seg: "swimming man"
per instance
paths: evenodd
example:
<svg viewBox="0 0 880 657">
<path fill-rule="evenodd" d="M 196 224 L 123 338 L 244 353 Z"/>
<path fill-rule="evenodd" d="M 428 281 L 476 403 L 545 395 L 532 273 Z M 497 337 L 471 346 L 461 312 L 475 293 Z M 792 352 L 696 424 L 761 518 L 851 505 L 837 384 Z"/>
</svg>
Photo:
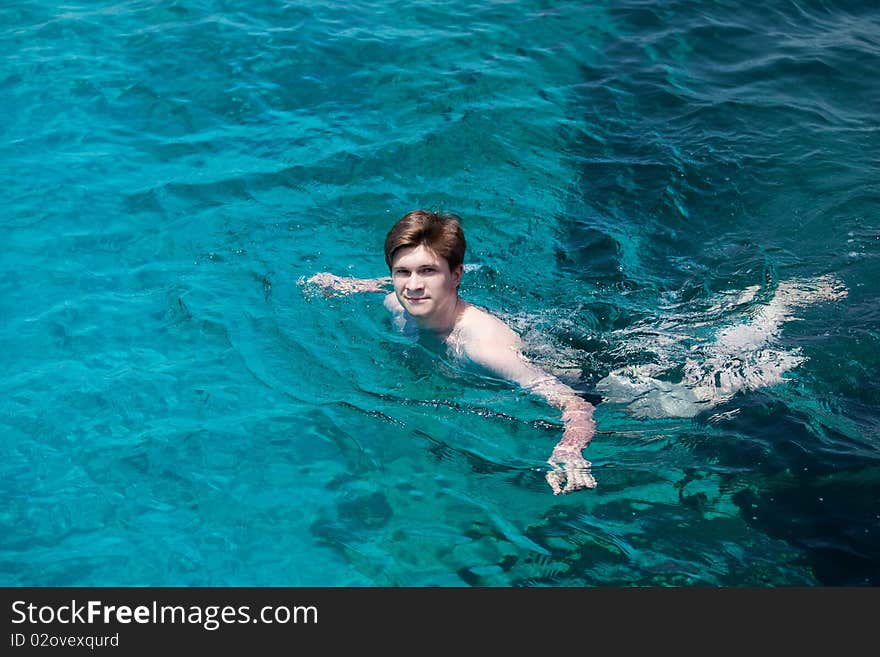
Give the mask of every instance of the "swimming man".
<svg viewBox="0 0 880 657">
<path fill-rule="evenodd" d="M 529 361 L 523 353 L 520 337 L 499 318 L 465 301 L 459 296 L 466 242 L 458 217 L 453 214 L 415 210 L 408 213 L 391 228 L 386 237 L 384 251 L 391 276 L 372 279 L 356 279 L 322 272 L 313 276 L 306 282 L 321 287 L 327 295 L 361 292 L 386 292 L 388 284 L 394 288 L 383 301 L 398 328 L 405 332 L 427 332 L 445 345 L 450 357 L 482 367 L 497 376 L 516 383 L 562 412 L 563 434 L 548 460 L 551 467 L 545 478 L 555 494 L 596 487 L 596 482 L 590 472 L 591 464 L 581 455 L 595 434 L 594 407 L 571 388 Z"/>
</svg>

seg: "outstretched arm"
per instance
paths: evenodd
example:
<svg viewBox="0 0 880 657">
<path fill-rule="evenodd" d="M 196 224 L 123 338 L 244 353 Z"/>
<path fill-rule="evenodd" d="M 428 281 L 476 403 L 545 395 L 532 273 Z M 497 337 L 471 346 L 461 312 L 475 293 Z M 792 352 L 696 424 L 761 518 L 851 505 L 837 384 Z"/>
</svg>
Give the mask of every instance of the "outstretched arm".
<svg viewBox="0 0 880 657">
<path fill-rule="evenodd" d="M 325 297 L 340 296 L 358 292 L 387 292 L 386 286 L 391 284 L 391 277 L 382 277 L 370 279 L 361 279 L 350 277 L 342 277 L 326 272 L 321 272 L 307 279 L 305 283 L 319 287 Z"/>
<path fill-rule="evenodd" d="M 590 471 L 591 463 L 582 456 L 582 450 L 589 445 L 597 429 L 593 416 L 594 406 L 577 395 L 575 391 L 550 375 L 544 374 L 544 378 L 537 381 L 531 389 L 545 398 L 552 405 L 563 410 L 562 419 L 565 429 L 562 437 L 555 447 L 547 462 L 554 468 L 547 473 L 546 478 L 555 494 L 565 493 L 584 488 L 594 488 L 597 484 Z"/>
<path fill-rule="evenodd" d="M 555 494 L 570 492 L 584 488 L 594 488 L 597 484 L 590 471 L 591 463 L 582 457 L 581 451 L 588 446 L 596 430 L 593 414 L 594 406 L 579 396 L 574 390 L 532 363 L 522 353 L 519 337 L 505 326 L 495 328 L 489 335 L 467 342 L 466 351 L 470 359 L 502 377 L 517 383 L 527 390 L 543 398 L 552 406 L 562 411 L 563 435 L 555 447 L 548 461 L 552 468 L 545 476 Z"/>
</svg>

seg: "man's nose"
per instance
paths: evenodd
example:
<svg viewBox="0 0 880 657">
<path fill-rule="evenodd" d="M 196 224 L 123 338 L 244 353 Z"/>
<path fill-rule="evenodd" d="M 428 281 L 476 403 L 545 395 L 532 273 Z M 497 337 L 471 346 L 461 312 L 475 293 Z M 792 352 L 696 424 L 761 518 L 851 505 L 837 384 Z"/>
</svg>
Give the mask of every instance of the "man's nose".
<svg viewBox="0 0 880 657">
<path fill-rule="evenodd" d="M 407 287 L 411 289 L 417 289 L 422 287 L 422 279 L 416 272 L 412 272 L 407 282 Z"/>
</svg>

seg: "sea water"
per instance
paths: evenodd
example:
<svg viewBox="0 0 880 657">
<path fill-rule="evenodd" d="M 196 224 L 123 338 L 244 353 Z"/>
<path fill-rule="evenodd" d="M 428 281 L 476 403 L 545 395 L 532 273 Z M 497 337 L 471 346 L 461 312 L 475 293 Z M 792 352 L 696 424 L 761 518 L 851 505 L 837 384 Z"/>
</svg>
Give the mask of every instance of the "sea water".
<svg viewBox="0 0 880 657">
<path fill-rule="evenodd" d="M 0 7 L 0 171 L 4 193 L 0 279 L 0 583 L 10 585 L 734 586 L 880 584 L 880 467 L 878 366 L 880 15 L 875 2 L 772 1 L 753 5 L 732 2 L 365 1 L 343 2 L 225 0 L 48 2 L 11 0 Z M 421 207 L 461 214 L 469 244 L 462 296 L 500 316 L 522 334 L 534 360 L 596 402 L 597 434 L 587 451 L 598 488 L 555 497 L 544 479 L 547 457 L 563 431 L 557 412 L 515 386 L 473 375 L 394 331 L 377 294 L 325 298 L 296 282 L 320 271 L 363 277 L 386 274 L 381 248 L 386 230 L 405 212 Z M 786 290 L 817 290 L 826 291 L 777 312 Z M 664 391 L 692 394 L 682 405 Z M 758 372 L 758 384 L 730 386 Z"/>
</svg>

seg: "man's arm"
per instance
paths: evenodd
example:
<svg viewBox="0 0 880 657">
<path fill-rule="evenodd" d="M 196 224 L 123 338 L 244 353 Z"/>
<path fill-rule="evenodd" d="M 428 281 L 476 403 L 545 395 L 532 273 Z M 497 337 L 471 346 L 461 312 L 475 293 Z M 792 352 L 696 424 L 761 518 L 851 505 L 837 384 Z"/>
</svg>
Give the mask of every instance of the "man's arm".
<svg viewBox="0 0 880 657">
<path fill-rule="evenodd" d="M 590 472 L 591 463 L 583 458 L 581 451 L 589 445 L 596 428 L 593 416 L 594 406 L 579 396 L 574 390 L 529 361 L 522 352 L 519 337 L 496 318 L 492 318 L 498 325 L 492 326 L 475 339 L 465 340 L 465 351 L 470 359 L 500 376 L 517 383 L 527 390 L 542 397 L 552 406 L 562 411 L 564 434 L 555 447 L 548 461 L 552 468 L 545 477 L 555 494 L 571 492 L 583 488 L 595 488 L 596 482 Z"/>
<path fill-rule="evenodd" d="M 350 277 L 342 277 L 326 272 L 321 272 L 307 279 L 305 283 L 319 287 L 325 297 L 340 296 L 358 292 L 387 292 L 385 286 L 390 285 L 391 281 L 390 277 L 382 277 L 370 279 L 361 279 Z"/>
</svg>

